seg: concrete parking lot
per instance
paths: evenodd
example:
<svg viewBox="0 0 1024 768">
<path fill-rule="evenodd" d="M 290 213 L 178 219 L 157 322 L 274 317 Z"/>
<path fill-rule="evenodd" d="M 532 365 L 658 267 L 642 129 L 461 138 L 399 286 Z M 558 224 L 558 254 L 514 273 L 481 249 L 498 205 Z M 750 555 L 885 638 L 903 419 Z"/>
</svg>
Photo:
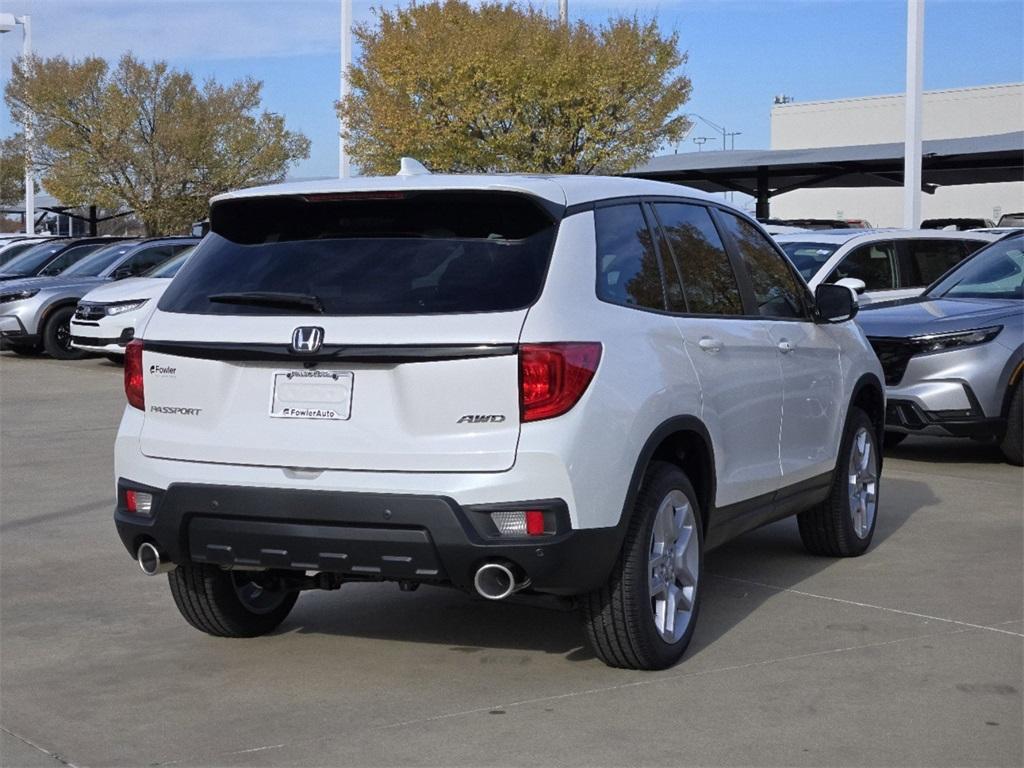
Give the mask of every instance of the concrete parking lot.
<svg viewBox="0 0 1024 768">
<path fill-rule="evenodd" d="M 661 673 L 610 670 L 592 657 L 573 613 L 520 605 L 494 605 L 442 588 L 401 594 L 396 585 L 350 585 L 331 593 L 306 593 L 277 634 L 254 640 L 216 640 L 193 631 L 178 615 L 163 577 L 145 578 L 121 546 L 112 523 L 112 446 L 123 401 L 120 369 L 103 361 L 60 362 L 0 355 L 0 753 L 3 766 L 382 765 L 936 765 L 1021 766 L 1023 673 L 1022 470 L 1003 464 L 996 448 L 974 443 L 911 439 L 887 457 L 875 545 L 863 558 L 838 562 L 804 554 L 792 519 L 752 533 L 709 555 L 703 611 L 691 648 L 681 665 Z"/>
</svg>

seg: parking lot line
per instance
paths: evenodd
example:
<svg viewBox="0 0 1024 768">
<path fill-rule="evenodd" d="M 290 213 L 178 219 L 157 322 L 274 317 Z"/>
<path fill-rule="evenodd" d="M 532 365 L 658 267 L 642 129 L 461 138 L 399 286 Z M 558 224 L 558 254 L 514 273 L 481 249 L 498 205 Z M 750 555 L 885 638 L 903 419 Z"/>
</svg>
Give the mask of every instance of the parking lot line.
<svg viewBox="0 0 1024 768">
<path fill-rule="evenodd" d="M 775 591 L 788 593 L 800 596 L 835 602 L 858 607 L 878 610 L 913 617 L 957 625 L 972 629 L 985 630 L 1024 638 L 1024 633 L 1015 632 L 999 628 L 995 626 L 981 625 L 968 622 L 866 603 L 860 602 L 783 587 L 760 582 L 717 574 L 707 574 L 712 577 L 759 587 Z M 1002 623 L 1011 623 L 1018 620 L 1010 620 Z"/>
</svg>

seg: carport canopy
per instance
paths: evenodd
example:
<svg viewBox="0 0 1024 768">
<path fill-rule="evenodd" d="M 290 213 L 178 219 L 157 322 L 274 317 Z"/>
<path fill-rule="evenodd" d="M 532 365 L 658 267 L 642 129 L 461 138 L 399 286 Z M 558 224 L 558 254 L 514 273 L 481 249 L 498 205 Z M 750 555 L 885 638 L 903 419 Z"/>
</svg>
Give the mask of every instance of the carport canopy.
<svg viewBox="0 0 1024 768">
<path fill-rule="evenodd" d="M 904 143 L 881 144 L 781 150 L 736 150 L 659 155 L 626 175 L 687 185 L 708 192 L 737 191 L 757 198 L 757 218 L 769 218 L 769 199 L 796 189 L 838 187 L 903 187 Z M 993 135 L 923 141 L 922 190 L 932 195 L 939 186 L 1024 181 L 1024 131 Z"/>
</svg>

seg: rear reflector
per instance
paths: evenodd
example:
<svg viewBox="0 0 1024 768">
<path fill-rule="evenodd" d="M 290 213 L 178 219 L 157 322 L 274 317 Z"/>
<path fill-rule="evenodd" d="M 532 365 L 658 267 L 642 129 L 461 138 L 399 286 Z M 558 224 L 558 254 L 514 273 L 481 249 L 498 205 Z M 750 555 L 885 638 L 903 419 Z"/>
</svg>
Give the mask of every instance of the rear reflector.
<svg viewBox="0 0 1024 768">
<path fill-rule="evenodd" d="M 145 516 L 150 516 L 152 512 L 153 495 L 149 493 L 128 489 L 125 492 L 125 507 L 128 512 Z"/>
<path fill-rule="evenodd" d="M 490 514 L 500 536 L 536 536 L 554 532 L 554 530 L 546 531 L 544 511 L 539 510 L 501 510 Z"/>
<path fill-rule="evenodd" d="M 143 344 L 141 340 L 133 340 L 126 345 L 124 363 L 124 388 L 129 405 L 141 410 L 145 410 L 144 393 L 144 385 L 142 361 Z"/>
<path fill-rule="evenodd" d="M 597 343 L 560 342 L 543 344 L 524 344 L 520 346 L 519 356 L 520 372 L 520 400 L 521 420 L 525 423 L 559 416 L 567 412 L 576 404 L 587 388 L 595 373 L 601 356 L 601 345 Z"/>
</svg>

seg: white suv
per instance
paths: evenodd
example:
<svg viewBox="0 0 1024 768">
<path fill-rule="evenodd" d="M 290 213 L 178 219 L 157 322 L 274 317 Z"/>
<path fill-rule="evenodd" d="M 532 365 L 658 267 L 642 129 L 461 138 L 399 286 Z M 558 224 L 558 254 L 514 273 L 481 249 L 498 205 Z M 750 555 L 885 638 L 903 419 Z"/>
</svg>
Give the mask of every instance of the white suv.
<svg viewBox="0 0 1024 768">
<path fill-rule="evenodd" d="M 492 599 L 543 593 L 576 599 L 595 653 L 611 666 L 651 669 L 675 664 L 691 639 L 704 587 L 704 551 L 762 524 L 799 512 L 800 534 L 811 553 L 833 556 L 859 555 L 868 548 L 876 521 L 884 399 L 880 364 L 855 323 L 856 302 L 848 289 L 822 284 L 814 298 L 782 253 L 753 220 L 708 195 L 673 185 L 625 178 L 414 175 L 272 186 L 222 195 L 211 201 L 211 232 L 178 274 L 127 351 L 125 377 L 128 401 L 116 443 L 117 529 L 145 573 L 168 572 L 173 599 L 188 622 L 211 635 L 240 637 L 269 633 L 288 615 L 300 590 L 387 579 L 410 591 L 424 583 L 453 586 Z"/>
</svg>

